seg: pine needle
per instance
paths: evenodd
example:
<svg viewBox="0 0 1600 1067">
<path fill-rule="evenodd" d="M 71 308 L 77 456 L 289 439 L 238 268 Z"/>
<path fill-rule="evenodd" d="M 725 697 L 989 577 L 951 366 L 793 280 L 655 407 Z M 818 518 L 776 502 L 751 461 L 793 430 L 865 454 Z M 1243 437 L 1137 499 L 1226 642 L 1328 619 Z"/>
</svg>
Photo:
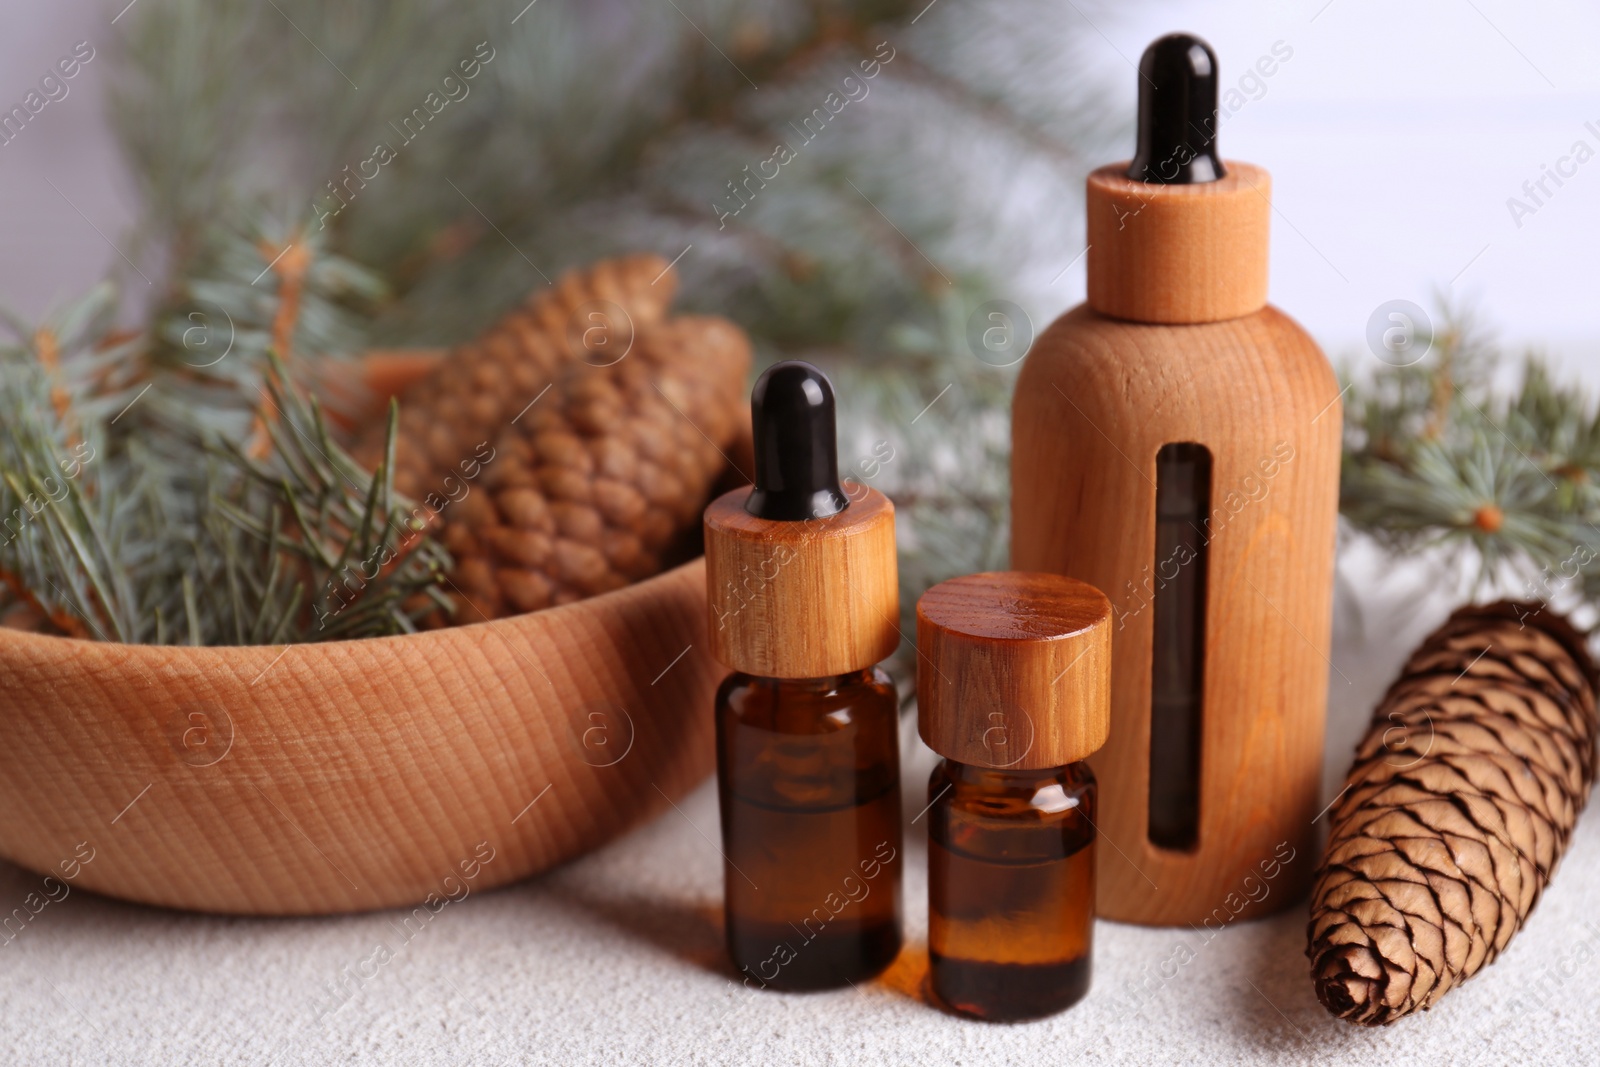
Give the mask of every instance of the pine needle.
<svg viewBox="0 0 1600 1067">
<path fill-rule="evenodd" d="M 1381 366 L 1352 381 L 1345 408 L 1345 447 L 1341 486 L 1341 510 L 1347 521 L 1398 555 L 1434 549 L 1471 564 L 1474 596 L 1499 590 L 1526 597 L 1596 604 L 1600 581 L 1600 405 L 1578 384 L 1556 382 L 1543 361 L 1531 353 L 1520 358 L 1520 384 L 1505 392 L 1494 382 L 1513 361 L 1476 321 L 1445 306 L 1426 357 L 1413 367 Z"/>
<path fill-rule="evenodd" d="M 312 611 L 308 588 L 327 589 L 347 561 L 375 558 L 378 535 L 412 506 L 394 493 L 388 474 L 369 475 L 340 451 L 319 404 L 302 393 L 270 348 L 249 350 L 254 332 L 234 337 L 236 364 L 195 393 L 195 375 L 173 368 L 159 333 L 129 337 L 113 329 L 106 290 L 98 289 L 37 329 L 19 325 L 19 344 L 0 348 L 0 512 L 12 516 L 0 554 L 3 597 L 24 605 L 55 632 L 126 642 L 216 644 L 329 638 L 328 610 Z M 410 632 L 415 621 L 404 606 L 447 573 L 450 557 L 426 535 L 407 561 L 374 576 L 341 612 L 338 636 Z M 271 449 L 264 457 L 247 454 L 248 425 L 225 417 L 257 388 L 278 416 L 268 428 Z M 252 314 L 272 318 L 277 295 L 256 293 L 227 316 L 236 328 L 250 325 Z M 309 272 L 299 297 L 306 309 L 321 308 L 326 295 Z M 280 518 L 288 513 L 297 527 L 286 537 Z M 45 337 L 46 360 L 34 358 Z"/>
</svg>

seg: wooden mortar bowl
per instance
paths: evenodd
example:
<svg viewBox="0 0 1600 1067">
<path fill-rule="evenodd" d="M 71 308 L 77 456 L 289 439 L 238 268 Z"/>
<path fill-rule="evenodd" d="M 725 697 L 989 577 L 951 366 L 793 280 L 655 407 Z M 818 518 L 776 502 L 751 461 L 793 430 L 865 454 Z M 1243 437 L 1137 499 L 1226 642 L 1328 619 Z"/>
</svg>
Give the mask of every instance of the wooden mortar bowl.
<svg viewBox="0 0 1600 1067">
<path fill-rule="evenodd" d="M 481 890 L 527 877 L 598 846 L 665 808 L 703 780 L 713 768 L 712 697 L 726 671 L 707 654 L 704 559 L 697 559 L 635 585 L 573 604 L 490 622 L 395 637 L 286 646 L 205 648 L 119 645 L 0 629 L 0 856 L 24 867 L 107 895 L 155 905 L 242 914 L 318 914 L 389 907 Z"/>
<path fill-rule="evenodd" d="M 0 630 L 0 856 L 58 879 L 82 841 L 94 850 L 71 884 L 124 899 L 211 912 L 305 915 L 395 906 L 518 880 L 596 847 L 693 788 L 713 767 L 711 701 L 725 671 L 705 653 L 704 563 L 698 559 L 638 584 L 574 604 L 501 620 L 396 637 L 286 646 L 205 648 L 119 645 Z M 460 865 L 482 864 L 469 882 Z"/>
</svg>

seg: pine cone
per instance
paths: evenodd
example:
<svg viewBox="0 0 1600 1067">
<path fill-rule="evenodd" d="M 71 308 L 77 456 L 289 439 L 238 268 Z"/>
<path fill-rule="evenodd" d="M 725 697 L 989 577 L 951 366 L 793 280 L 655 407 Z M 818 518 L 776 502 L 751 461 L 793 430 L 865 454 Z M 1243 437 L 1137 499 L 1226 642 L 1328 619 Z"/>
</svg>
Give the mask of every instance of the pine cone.
<svg viewBox="0 0 1600 1067">
<path fill-rule="evenodd" d="M 395 466 L 395 487 L 418 502 L 433 494 L 449 494 L 445 478 L 458 477 L 461 463 L 472 461 L 477 445 L 491 438 L 550 382 L 562 367 L 586 357 L 605 363 L 612 357 L 602 346 L 625 349 L 632 338 L 660 323 L 676 290 L 676 278 L 665 260 L 656 255 L 634 255 L 567 272 L 553 288 L 541 289 L 479 338 L 454 348 L 437 368 L 401 395 Z M 351 451 L 354 457 L 372 469 L 383 456 L 385 425 L 370 426 Z M 600 315 L 609 329 L 591 330 L 595 315 Z"/>
<path fill-rule="evenodd" d="M 700 514 L 737 441 L 748 435 L 744 395 L 750 360 L 749 342 L 737 327 L 722 319 L 666 315 L 677 281 L 665 259 L 641 254 L 566 274 L 555 288 L 542 291 L 476 341 L 453 350 L 437 369 L 402 395 L 394 481 L 398 490 L 424 505 L 455 560 L 455 622 L 464 623 L 565 603 L 626 585 L 691 555 L 700 527 Z M 381 459 L 385 427 L 371 426 L 353 451 L 357 459 L 373 467 Z"/>
<path fill-rule="evenodd" d="M 727 463 L 726 452 L 744 430 L 744 396 L 751 351 L 743 332 L 723 319 L 684 316 L 667 321 L 638 336 L 628 356 L 609 368 L 572 363 L 547 395 L 495 440 L 496 457 L 486 468 L 484 493 L 473 492 L 445 514 L 444 543 L 457 559 L 456 582 L 465 599 L 456 621 L 473 621 L 570 602 L 629 584 L 688 554 L 710 491 Z"/>
<path fill-rule="evenodd" d="M 1332 814 L 1330 839 L 1313 889 L 1308 950 L 1318 997 L 1332 1014 L 1365 1025 L 1384 1025 L 1435 1003 L 1449 990 L 1495 960 L 1535 906 L 1562 855 L 1595 776 L 1596 677 L 1582 637 L 1566 620 L 1537 604 L 1503 603 L 1459 610 L 1418 648 L 1380 703 Z"/>
</svg>

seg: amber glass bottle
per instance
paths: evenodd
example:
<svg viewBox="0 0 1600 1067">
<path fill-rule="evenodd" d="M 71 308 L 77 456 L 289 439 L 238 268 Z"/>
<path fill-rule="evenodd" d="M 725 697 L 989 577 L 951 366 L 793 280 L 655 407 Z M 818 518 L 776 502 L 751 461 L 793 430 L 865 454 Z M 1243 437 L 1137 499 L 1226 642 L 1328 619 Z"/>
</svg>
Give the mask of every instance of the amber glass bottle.
<svg viewBox="0 0 1600 1067">
<path fill-rule="evenodd" d="M 898 702 L 893 684 L 881 669 L 869 669 L 827 679 L 761 679 L 735 672 L 720 687 L 717 704 L 718 763 L 724 847 L 728 950 L 737 965 L 763 985 L 785 990 L 828 988 L 874 976 L 892 962 L 902 945 L 901 828 L 897 738 Z"/>
<path fill-rule="evenodd" d="M 1085 762 L 1041 770 L 985 769 L 945 759 L 935 769 L 929 783 L 929 943 L 931 992 L 945 1005 L 959 1013 L 996 1021 L 1038 1018 L 1071 1006 L 1088 991 L 1094 910 L 1094 777 Z"/>
<path fill-rule="evenodd" d="M 919 726 L 928 745 L 944 756 L 929 782 L 929 992 L 950 1011 L 986 1020 L 1009 1021 L 1043 1017 L 1070 1007 L 1086 994 L 1090 984 L 1095 892 L 1095 778 L 1083 759 L 1103 743 L 1109 718 L 1110 606 L 1103 594 L 1083 583 L 1050 574 L 1001 573 L 967 576 L 936 585 L 918 602 Z"/>
<path fill-rule="evenodd" d="M 898 645 L 893 507 L 885 496 L 859 484 L 846 493 L 837 476 L 833 391 L 825 376 L 805 363 L 777 363 L 758 380 L 751 399 L 756 462 L 755 486 L 726 494 L 708 507 L 705 520 L 710 640 L 713 655 L 734 671 L 718 691 L 716 710 L 727 951 L 749 985 L 782 990 L 821 989 L 862 982 L 892 963 L 902 943 L 902 877 L 897 695 L 889 677 L 875 665 Z"/>
</svg>

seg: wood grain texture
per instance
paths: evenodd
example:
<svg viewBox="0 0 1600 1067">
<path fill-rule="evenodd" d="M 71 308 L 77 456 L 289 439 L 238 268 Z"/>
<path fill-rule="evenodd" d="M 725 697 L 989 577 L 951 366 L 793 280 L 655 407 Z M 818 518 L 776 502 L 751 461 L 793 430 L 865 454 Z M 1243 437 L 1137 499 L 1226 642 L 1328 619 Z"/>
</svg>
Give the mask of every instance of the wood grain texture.
<svg viewBox="0 0 1600 1067">
<path fill-rule="evenodd" d="M 474 890 L 518 880 L 598 847 L 694 788 L 714 767 L 712 701 L 725 671 L 706 654 L 704 562 L 698 559 L 634 586 L 541 613 L 401 637 L 309 645 L 203 649 L 102 644 L 0 629 L 0 856 L 38 872 L 52 871 L 85 841 L 95 853 L 73 884 L 132 901 L 209 911 L 256 914 L 318 914 L 400 905 L 460 892 L 465 864 L 478 864 Z M 426 349 L 369 352 L 348 384 L 356 426 L 379 416 L 389 400 L 438 366 L 442 353 Z M 748 469 L 748 437 L 733 450 Z M 479 843 L 487 842 L 495 858 L 483 864 Z"/>
<path fill-rule="evenodd" d="M 851 503 L 845 510 L 826 518 L 787 522 L 757 518 L 744 509 L 750 486 L 721 495 L 706 509 L 704 521 L 708 592 L 708 627 L 712 655 L 731 669 L 766 678 L 821 678 L 860 670 L 886 659 L 899 646 L 899 603 L 893 503 L 879 491 L 851 482 Z"/>
<path fill-rule="evenodd" d="M 493 622 L 390 638 L 276 647 L 190 648 L 118 645 L 0 630 L 0 855 L 27 868 L 48 873 L 85 841 L 96 853 L 73 884 L 125 899 L 166 906 L 249 914 L 315 914 L 408 904 L 460 891 L 462 867 L 485 841 L 495 854 L 471 883 L 474 890 L 517 880 L 597 847 L 698 785 L 713 767 L 711 701 L 724 672 L 705 652 L 704 561 L 697 560 L 642 583 L 580 603 Z"/>
<path fill-rule="evenodd" d="M 923 740 L 939 755 L 978 767 L 1032 769 L 1059 767 L 1085 759 L 1105 743 L 1110 721 L 1111 607 L 1104 594 L 1084 582 L 1049 573 L 995 572 L 956 577 L 930 588 L 917 603 L 918 727 Z"/>
<path fill-rule="evenodd" d="M 1040 336 L 1021 371 L 1014 405 L 1012 562 L 1017 568 L 1065 573 L 1106 590 L 1114 608 L 1112 722 L 1108 743 L 1091 761 L 1101 784 L 1101 832 L 1116 847 L 1100 853 L 1098 904 L 1107 918 L 1173 925 L 1264 913 L 1290 902 L 1304 890 L 1312 873 L 1328 670 L 1341 425 L 1338 383 L 1319 349 L 1291 319 L 1272 308 L 1220 323 L 1179 327 L 1119 322 L 1080 305 Z M 1213 462 L 1204 673 L 1198 846 L 1189 853 L 1156 848 L 1147 839 L 1152 606 L 1161 561 L 1154 560 L 1155 457 L 1162 444 L 1193 441 L 1209 448 Z M 1295 851 L 1259 902 L 1246 900 L 1248 878 L 1285 843 Z"/>
<path fill-rule="evenodd" d="M 1225 161 L 1226 176 L 1214 182 L 1185 185 L 1162 185 L 1131 180 L 1125 176 L 1126 162 L 1096 169 L 1087 180 L 1086 200 L 1088 227 L 1088 304 L 1097 311 L 1118 318 L 1147 323 L 1206 323 L 1252 314 L 1267 305 L 1270 176 L 1266 170 L 1243 162 Z"/>
</svg>

